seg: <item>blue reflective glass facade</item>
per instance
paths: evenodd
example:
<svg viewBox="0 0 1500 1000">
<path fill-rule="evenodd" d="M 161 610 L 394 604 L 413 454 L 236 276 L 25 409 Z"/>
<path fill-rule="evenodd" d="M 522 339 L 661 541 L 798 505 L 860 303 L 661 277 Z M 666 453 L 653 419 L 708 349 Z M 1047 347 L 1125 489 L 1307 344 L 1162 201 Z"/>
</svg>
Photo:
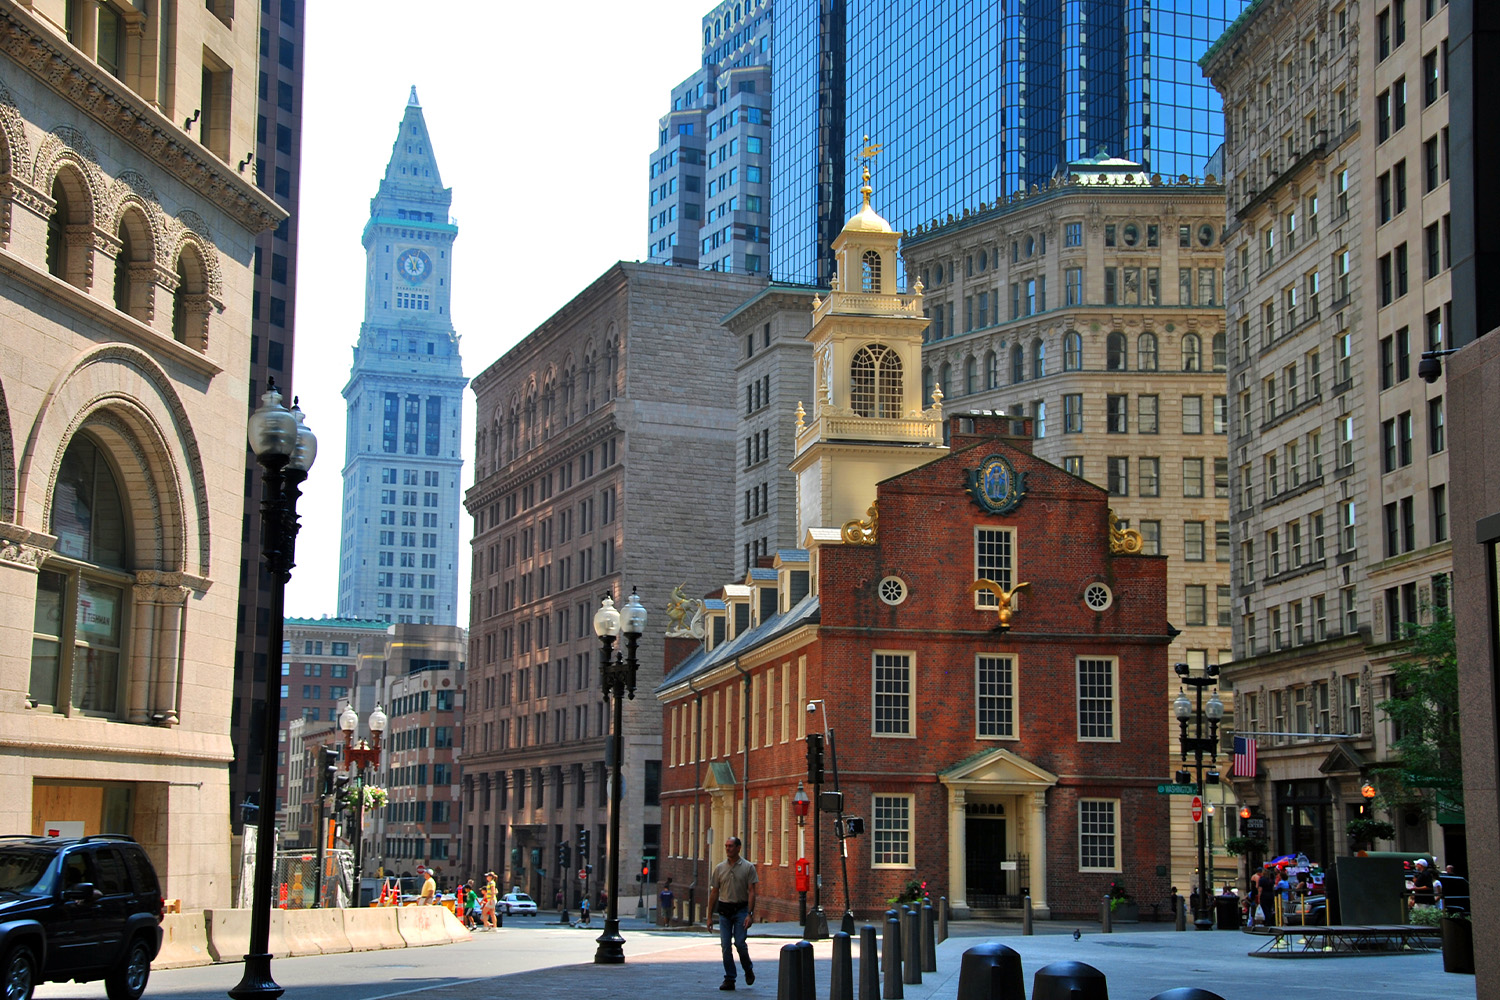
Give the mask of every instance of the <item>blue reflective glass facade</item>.
<svg viewBox="0 0 1500 1000">
<path fill-rule="evenodd" d="M 884 147 L 872 166 L 880 212 L 904 226 L 956 214 L 1008 192 L 1044 182 L 1064 163 L 1103 151 L 1166 176 L 1199 176 L 1222 139 L 1221 102 L 1195 62 L 1248 5 L 1248 0 L 952 0 L 908 5 L 829 0 L 779 0 L 773 55 L 771 270 L 776 280 L 825 283 L 832 264 L 827 245 L 858 206 L 862 136 Z"/>
</svg>

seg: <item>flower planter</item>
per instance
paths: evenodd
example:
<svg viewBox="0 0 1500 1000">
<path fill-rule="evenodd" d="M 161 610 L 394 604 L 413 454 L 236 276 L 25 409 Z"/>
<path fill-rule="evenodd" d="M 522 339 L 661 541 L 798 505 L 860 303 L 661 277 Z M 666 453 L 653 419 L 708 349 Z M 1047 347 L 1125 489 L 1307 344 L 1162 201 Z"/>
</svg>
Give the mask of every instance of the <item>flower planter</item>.
<svg viewBox="0 0 1500 1000">
<path fill-rule="evenodd" d="M 1111 918 L 1112 923 L 1138 923 L 1140 918 L 1139 904 L 1132 900 L 1117 903 L 1112 909 Z"/>
<path fill-rule="evenodd" d="M 1445 973 L 1475 974 L 1473 931 L 1472 921 L 1468 919 L 1443 918 L 1438 921 L 1441 928 L 1443 965 Z"/>
</svg>

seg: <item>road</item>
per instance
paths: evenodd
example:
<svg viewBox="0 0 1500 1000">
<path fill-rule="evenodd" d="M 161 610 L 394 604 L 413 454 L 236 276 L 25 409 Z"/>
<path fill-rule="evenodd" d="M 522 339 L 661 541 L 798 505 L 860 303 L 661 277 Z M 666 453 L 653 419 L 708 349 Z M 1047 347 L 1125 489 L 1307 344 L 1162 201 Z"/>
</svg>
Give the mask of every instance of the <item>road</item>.
<svg viewBox="0 0 1500 1000">
<path fill-rule="evenodd" d="M 598 967 L 591 964 L 600 920 L 592 931 L 561 926 L 546 912 L 534 919 L 513 918 L 498 932 L 477 933 L 471 942 L 439 947 L 275 960 L 272 975 L 288 994 L 325 1000 L 382 1000 L 407 996 L 420 1000 L 491 1000 L 500 996 L 547 1000 L 635 1000 L 715 996 L 723 973 L 716 939 L 703 932 L 654 930 L 632 920 L 621 921 L 627 959 L 625 966 Z M 1382 995 L 1439 1000 L 1474 1000 L 1474 977 L 1443 973 L 1439 953 L 1307 959 L 1248 958 L 1247 952 L 1263 940 L 1232 932 L 1176 932 L 1146 923 L 1108 936 L 1099 933 L 1097 924 L 1040 923 L 1036 937 L 1021 937 L 1016 926 L 965 922 L 951 925 L 952 937 L 938 947 L 938 972 L 925 974 L 923 984 L 905 984 L 904 1000 L 945 1000 L 956 996 L 962 950 L 980 941 L 999 940 L 1021 953 L 1028 997 L 1036 970 L 1053 961 L 1083 961 L 1105 973 L 1113 1000 L 1145 1000 L 1176 986 L 1200 986 L 1231 1000 L 1341 1000 Z M 222 1000 L 243 973 L 239 964 L 153 972 L 146 1000 Z M 778 952 L 795 930 L 795 925 L 772 925 L 750 940 L 758 981 L 750 988 L 740 979 L 738 993 L 764 998 L 776 997 Z M 101 983 L 38 986 L 37 1000 L 96 1000 L 105 996 Z M 831 943 L 816 943 L 818 996 L 827 996 Z M 858 943 L 855 939 L 855 978 L 858 984 Z"/>
</svg>

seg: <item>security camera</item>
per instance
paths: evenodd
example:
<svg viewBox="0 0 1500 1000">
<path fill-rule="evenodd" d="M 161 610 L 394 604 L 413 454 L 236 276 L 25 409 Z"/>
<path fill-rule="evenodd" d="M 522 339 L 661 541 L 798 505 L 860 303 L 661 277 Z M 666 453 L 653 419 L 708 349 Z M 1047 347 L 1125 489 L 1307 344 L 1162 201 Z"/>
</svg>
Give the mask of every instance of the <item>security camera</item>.
<svg viewBox="0 0 1500 1000">
<path fill-rule="evenodd" d="M 1437 357 L 1429 357 L 1424 354 L 1419 362 L 1417 369 L 1417 376 L 1429 384 L 1436 383 L 1442 375 L 1442 363 Z"/>
<path fill-rule="evenodd" d="M 806 706 L 806 711 L 808 714 L 812 714 L 816 712 L 816 703 L 810 701 Z"/>
</svg>

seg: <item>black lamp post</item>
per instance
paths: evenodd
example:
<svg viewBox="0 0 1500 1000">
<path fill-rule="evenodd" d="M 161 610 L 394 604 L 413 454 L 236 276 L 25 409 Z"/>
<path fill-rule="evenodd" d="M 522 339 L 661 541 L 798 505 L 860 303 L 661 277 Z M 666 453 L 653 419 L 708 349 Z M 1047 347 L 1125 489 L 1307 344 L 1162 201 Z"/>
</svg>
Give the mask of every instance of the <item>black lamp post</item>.
<svg viewBox="0 0 1500 1000">
<path fill-rule="evenodd" d="M 801 870 L 805 865 L 805 822 L 810 808 L 810 800 L 806 793 L 803 782 L 799 781 L 796 793 L 792 801 L 792 808 L 797 821 L 798 831 L 798 867 L 799 925 L 806 927 L 807 919 L 807 894 L 806 883 L 802 880 L 806 877 Z"/>
<path fill-rule="evenodd" d="M 249 443 L 263 469 L 262 554 L 271 577 L 268 647 L 269 651 L 263 714 L 260 804 L 248 950 L 242 980 L 227 994 L 236 1000 L 276 1000 L 284 991 L 270 975 L 269 930 L 272 896 L 280 718 L 281 669 L 285 587 L 294 563 L 295 540 L 299 527 L 295 504 L 317 453 L 317 439 L 306 426 L 295 400 L 291 411 L 282 406 L 282 397 L 271 378 L 261 406 L 248 418 Z"/>
<path fill-rule="evenodd" d="M 1188 663 L 1176 663 L 1174 668 L 1182 683 L 1195 688 L 1196 702 L 1190 701 L 1183 689 L 1174 701 L 1174 711 L 1180 725 L 1180 743 L 1183 763 L 1191 752 L 1195 757 L 1196 793 L 1200 803 L 1205 789 L 1204 754 L 1208 753 L 1211 764 L 1216 762 L 1218 747 L 1218 726 L 1225 710 L 1216 690 L 1218 664 L 1206 663 L 1203 676 L 1190 676 Z M 1195 926 L 1201 930 L 1210 930 L 1212 926 L 1206 856 L 1206 829 L 1201 819 L 1197 825 L 1198 881 L 1198 902 L 1195 912 Z M 1218 784 L 1219 778 L 1217 770 L 1210 770 L 1207 775 L 1209 784 Z M 1216 687 L 1205 706 L 1204 689 Z M 1188 776 L 1185 771 L 1178 771 L 1178 783 L 1185 783 Z M 1188 719 L 1194 720 L 1194 735 L 1188 736 Z M 1205 717 L 1208 722 L 1208 736 L 1204 735 Z"/>
<path fill-rule="evenodd" d="M 367 740 L 354 741 L 353 737 L 358 725 L 358 716 L 350 703 L 346 703 L 346 709 L 340 714 L 339 725 L 344 734 L 344 759 L 346 771 L 353 780 L 346 785 L 346 795 L 353 813 L 354 829 L 353 833 L 355 897 L 356 905 L 360 904 L 363 857 L 363 817 L 367 770 L 379 766 L 383 733 L 389 720 L 378 703 L 370 716 L 367 724 L 374 742 L 372 747 Z"/>
<path fill-rule="evenodd" d="M 613 700 L 613 718 L 607 885 L 608 896 L 604 931 L 597 939 L 595 964 L 623 964 L 625 960 L 617 913 L 620 837 L 623 702 L 626 696 L 633 700 L 638 667 L 637 646 L 645 626 L 647 614 L 633 589 L 624 609 L 623 628 L 626 643 L 624 656 L 614 651 L 614 644 L 622 630 L 622 615 L 614 606 L 611 596 L 606 594 L 594 619 L 594 629 L 602 644 L 601 667 L 600 673 L 602 693 Z"/>
</svg>

